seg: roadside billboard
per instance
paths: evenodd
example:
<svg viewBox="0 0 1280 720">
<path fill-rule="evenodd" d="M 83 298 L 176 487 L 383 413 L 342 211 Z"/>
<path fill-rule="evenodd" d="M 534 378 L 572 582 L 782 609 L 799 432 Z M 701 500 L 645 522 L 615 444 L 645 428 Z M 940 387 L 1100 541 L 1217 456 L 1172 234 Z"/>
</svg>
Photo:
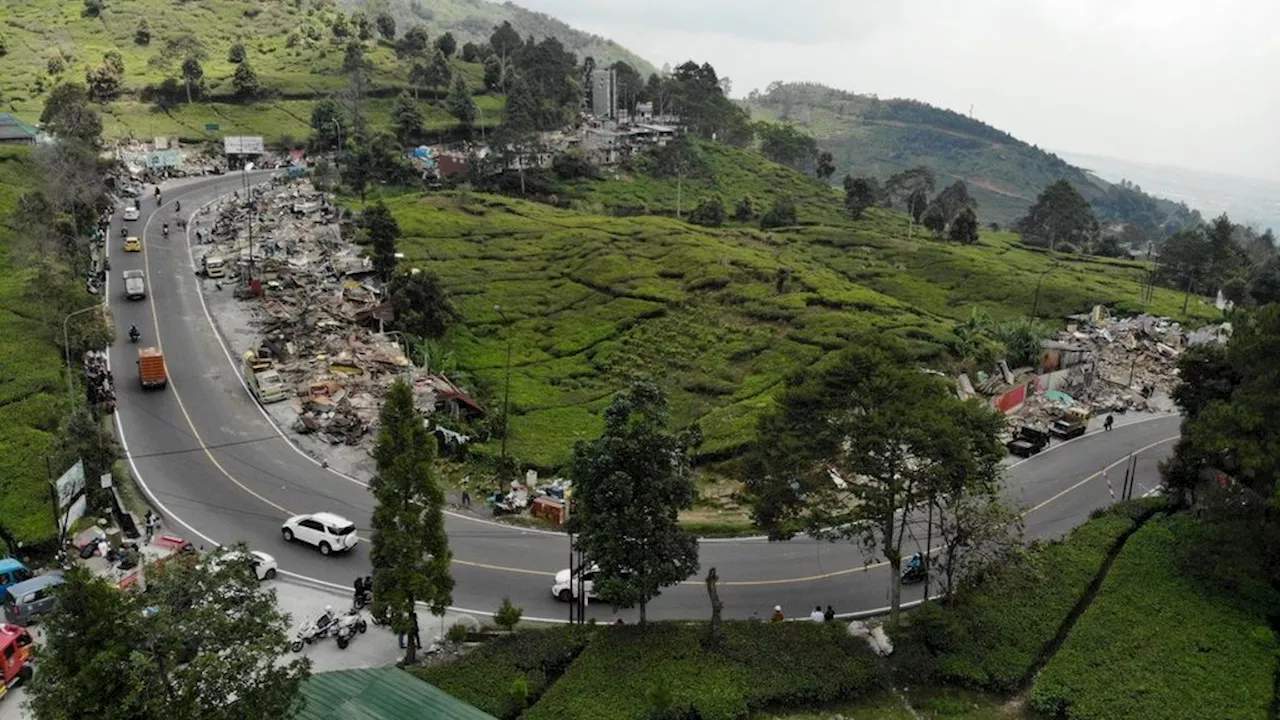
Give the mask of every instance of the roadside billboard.
<svg viewBox="0 0 1280 720">
<path fill-rule="evenodd" d="M 85 474 L 83 460 L 79 460 L 55 482 L 59 519 L 59 526 L 60 538 L 66 535 L 67 529 L 85 514 L 87 499 L 85 492 Z"/>
<path fill-rule="evenodd" d="M 146 158 L 146 165 L 148 169 L 175 167 L 181 164 L 182 158 L 181 152 L 177 150 L 161 150 L 147 153 Z"/>
<path fill-rule="evenodd" d="M 262 136 L 228 136 L 224 138 L 224 150 L 227 155 L 260 155 L 264 153 L 264 144 Z"/>
</svg>

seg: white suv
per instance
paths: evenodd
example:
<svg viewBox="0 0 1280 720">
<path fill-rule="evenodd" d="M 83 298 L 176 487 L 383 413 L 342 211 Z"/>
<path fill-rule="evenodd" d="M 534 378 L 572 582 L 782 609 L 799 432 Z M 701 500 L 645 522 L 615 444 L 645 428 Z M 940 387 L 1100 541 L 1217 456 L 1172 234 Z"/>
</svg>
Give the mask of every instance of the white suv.
<svg viewBox="0 0 1280 720">
<path fill-rule="evenodd" d="M 569 602 L 576 596 L 579 590 L 576 577 L 571 583 L 570 569 L 564 569 L 556 574 L 552 590 L 552 596 L 563 602 Z M 593 565 L 584 572 L 579 571 L 582 576 L 582 589 L 589 600 L 596 600 L 597 596 L 594 589 L 594 579 L 599 572 L 599 568 Z"/>
<path fill-rule="evenodd" d="M 294 516 L 285 521 L 282 527 L 282 534 L 285 541 L 290 542 L 297 540 L 317 547 L 323 555 L 350 550 L 358 541 L 355 524 L 350 521 L 333 513 L 322 512 Z"/>
</svg>

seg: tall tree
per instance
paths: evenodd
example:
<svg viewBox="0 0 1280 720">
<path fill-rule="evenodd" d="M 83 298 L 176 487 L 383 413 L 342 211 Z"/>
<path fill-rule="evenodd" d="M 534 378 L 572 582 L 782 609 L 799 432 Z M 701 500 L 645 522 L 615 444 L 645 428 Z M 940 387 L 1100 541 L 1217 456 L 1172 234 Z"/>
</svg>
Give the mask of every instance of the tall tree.
<svg viewBox="0 0 1280 720">
<path fill-rule="evenodd" d="M 425 118 L 416 100 L 403 90 L 397 97 L 392 106 L 391 111 L 392 124 L 397 138 L 402 145 L 415 144 L 421 136 Z"/>
<path fill-rule="evenodd" d="M 435 273 L 425 271 L 421 272 L 401 272 L 393 275 L 389 288 L 389 294 L 395 314 L 393 328 L 414 337 L 426 339 L 437 339 L 443 336 L 451 325 L 462 318 L 445 289 L 443 283 Z"/>
<path fill-rule="evenodd" d="M 446 100 L 447 111 L 464 127 L 470 127 L 476 119 L 477 110 L 469 88 L 464 77 L 460 74 L 454 78 L 453 86 Z"/>
<path fill-rule="evenodd" d="M 933 205 L 937 207 L 944 222 L 944 230 L 951 225 L 964 209 L 977 209 L 977 204 L 968 191 L 967 186 L 962 180 L 958 180 L 954 183 L 943 189 L 933 201 Z"/>
<path fill-rule="evenodd" d="M 457 42 L 451 32 L 446 32 L 438 38 L 436 42 L 436 48 L 448 59 L 452 58 L 457 49 Z"/>
<path fill-rule="evenodd" d="M 933 172 L 926 166 L 921 165 L 892 175 L 886 182 L 884 188 L 891 204 L 895 204 L 898 200 L 907 201 L 916 193 L 923 193 L 926 198 L 934 192 L 936 182 Z"/>
<path fill-rule="evenodd" d="M 774 539 L 786 539 L 804 531 L 832 540 L 853 540 L 888 560 L 890 567 L 890 622 L 897 623 L 901 592 L 900 577 L 906 529 L 917 506 L 945 483 L 987 476 L 1003 451 L 996 434 L 1002 421 L 987 407 L 957 399 L 947 381 L 919 371 L 905 347 L 878 337 L 874 342 L 855 343 L 814 370 L 792 376 L 772 412 L 761 419 L 757 436 L 762 439 L 748 457 L 748 491 L 757 523 Z"/>
<path fill-rule="evenodd" d="M 1209 271 L 1212 255 L 1208 240 L 1200 227 L 1193 227 L 1181 230 L 1161 244 L 1159 254 L 1158 278 L 1184 292 L 1183 312 L 1187 312 L 1190 294 L 1200 288 Z"/>
<path fill-rule="evenodd" d="M 791 123 L 774 123 L 760 122 L 755 127 L 755 131 L 760 140 L 760 150 L 765 157 L 780 164 L 786 165 L 800 172 L 807 173 L 813 171 L 819 156 L 817 141 L 810 135 L 799 130 Z"/>
<path fill-rule="evenodd" d="M 375 23 L 379 34 L 387 41 L 394 41 L 396 33 L 396 23 L 394 18 L 389 12 L 379 12 L 375 19 Z"/>
<path fill-rule="evenodd" d="M 371 256 L 375 270 L 384 281 L 388 281 L 397 263 L 397 242 L 400 236 L 400 229 L 397 222 L 387 207 L 381 200 L 362 211 L 361 224 L 368 236 L 371 246 Z"/>
<path fill-rule="evenodd" d="M 853 220 L 861 219 L 866 209 L 873 206 L 875 202 L 874 190 L 867 178 L 855 178 L 850 175 L 846 175 L 843 182 L 845 197 L 844 201 L 846 214 Z"/>
<path fill-rule="evenodd" d="M 433 614 L 442 615 L 452 600 L 453 579 L 450 573 L 452 556 L 444 528 L 443 513 L 444 495 L 435 478 L 433 465 L 435 441 L 425 428 L 423 417 L 415 407 L 413 391 L 402 379 L 396 379 L 386 396 L 380 415 L 380 432 L 374 454 L 378 470 L 369 486 L 377 503 L 372 518 L 372 546 L 370 557 L 373 567 L 374 594 L 371 610 L 375 618 L 389 625 L 393 631 L 407 635 L 405 663 L 412 664 L 416 661 L 418 628 L 416 603 L 426 603 Z"/>
<path fill-rule="evenodd" d="M 815 173 L 818 179 L 828 181 L 835 171 L 834 158 L 831 152 L 824 151 L 820 153 L 817 159 Z"/>
<path fill-rule="evenodd" d="M 228 62 L 234 64 L 238 64 L 242 62 L 246 59 L 246 49 L 243 43 L 237 42 L 232 45 L 228 52 Z"/>
<path fill-rule="evenodd" d="M 1045 188 L 1023 218 L 1017 221 L 1015 229 L 1022 234 L 1027 242 L 1054 250 L 1062 243 L 1070 244 L 1075 250 L 1083 249 L 1098 237 L 1099 226 L 1089 202 L 1066 180 L 1060 180 Z"/>
<path fill-rule="evenodd" d="M 232 78 L 232 86 L 236 98 L 245 101 L 254 99 L 262 92 L 258 77 L 247 61 L 237 65 Z"/>
<path fill-rule="evenodd" d="M 396 44 L 395 51 L 398 56 L 405 59 L 418 59 L 427 57 L 427 53 L 429 46 L 429 37 L 424 27 L 420 25 L 414 25 L 406 32 Z"/>
<path fill-rule="evenodd" d="M 185 58 L 182 64 L 182 75 L 186 91 L 188 105 L 193 101 L 193 95 L 198 97 L 201 93 L 198 92 L 202 86 L 203 70 L 199 61 L 195 56 Z M 193 86 L 197 92 L 193 93 Z"/>
<path fill-rule="evenodd" d="M 310 119 L 310 126 L 312 130 L 311 143 L 313 150 L 327 151 L 331 149 L 340 150 L 338 146 L 346 132 L 346 118 L 339 104 L 331 97 L 327 97 L 314 104 Z"/>
<path fill-rule="evenodd" d="M 972 207 L 966 207 L 953 219 L 950 230 L 950 240 L 962 244 L 975 244 L 979 238 L 979 221 Z"/>
<path fill-rule="evenodd" d="M 519 34 L 508 21 L 504 21 L 500 26 L 495 27 L 489 39 L 489 44 L 495 54 L 502 58 L 509 58 L 522 48 L 524 43 Z"/>
<path fill-rule="evenodd" d="M 452 69 L 448 61 L 440 50 L 436 49 L 431 56 L 431 60 L 426 69 L 423 79 L 426 85 L 432 89 L 433 94 L 438 92 L 438 88 L 448 86 L 452 78 Z"/>
<path fill-rule="evenodd" d="M 342 67 L 343 72 L 351 73 L 366 70 L 367 64 L 364 53 L 364 47 L 359 41 L 352 40 L 345 46 Z"/>
<path fill-rule="evenodd" d="M 1260 305 L 1276 302 L 1280 302 L 1280 255 L 1273 255 L 1260 265 L 1256 267 L 1250 280 L 1249 293 L 1253 300 Z"/>
<path fill-rule="evenodd" d="M 100 116 L 89 105 L 88 93 L 83 85 L 63 83 L 55 86 L 45 101 L 40 120 L 41 124 L 56 137 L 72 139 L 95 149 L 101 142 L 103 126 Z"/>
<path fill-rule="evenodd" d="M 600 566 L 595 586 L 603 600 L 619 607 L 639 606 L 641 624 L 645 622 L 647 604 L 665 588 L 687 579 L 698 571 L 697 539 L 679 526 L 678 511 L 691 507 L 695 496 L 688 451 L 692 437 L 671 433 L 667 428 L 669 420 L 666 397 L 656 385 L 641 380 L 615 397 L 605 414 L 605 427 L 600 437 L 590 442 L 580 441 L 576 444 L 570 472 L 575 488 L 575 509 L 569 520 L 570 532 L 576 533 L 587 562 Z"/>
<path fill-rule="evenodd" d="M 167 720 L 174 717 L 261 720 L 293 716 L 301 707 L 300 685 L 309 673 L 309 661 L 304 658 L 281 662 L 288 650 L 287 619 L 277 607 L 273 592 L 261 587 L 246 560 L 232 560 L 220 550 L 218 563 L 179 561 L 148 571 L 146 594 L 125 595 L 112 584 L 79 568 L 67 573 L 53 610 L 43 619 L 47 641 L 40 654 L 40 668 L 28 693 L 36 719 L 92 717 L 108 720 Z"/>
</svg>

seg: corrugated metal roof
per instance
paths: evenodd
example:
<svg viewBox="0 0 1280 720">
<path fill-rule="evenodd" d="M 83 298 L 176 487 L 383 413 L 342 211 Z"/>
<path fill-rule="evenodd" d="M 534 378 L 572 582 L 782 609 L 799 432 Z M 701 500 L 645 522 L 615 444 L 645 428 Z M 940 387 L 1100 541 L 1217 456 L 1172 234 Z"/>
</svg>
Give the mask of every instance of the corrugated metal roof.
<svg viewBox="0 0 1280 720">
<path fill-rule="evenodd" d="M 422 718 L 449 720 L 495 720 L 493 717 L 398 668 L 387 667 L 328 672 L 313 675 L 301 686 L 307 701 L 305 707 L 293 720 L 418 720 Z"/>
<path fill-rule="evenodd" d="M 7 113 L 0 113 L 0 138 L 6 139 L 35 138 L 39 131 L 35 128 L 19 120 L 11 114 Z"/>
</svg>

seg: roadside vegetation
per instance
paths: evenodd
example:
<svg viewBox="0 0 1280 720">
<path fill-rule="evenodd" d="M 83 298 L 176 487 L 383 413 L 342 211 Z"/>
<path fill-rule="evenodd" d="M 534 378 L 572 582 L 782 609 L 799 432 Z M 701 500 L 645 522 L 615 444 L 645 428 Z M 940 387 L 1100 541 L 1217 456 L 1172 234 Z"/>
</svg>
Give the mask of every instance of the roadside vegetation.
<svg viewBox="0 0 1280 720">
<path fill-rule="evenodd" d="M 1129 539 L 1096 596 L 1056 654 L 1036 680 L 1030 705 L 1050 717 L 1109 718 L 1141 717 L 1156 720 L 1201 717 L 1241 720 L 1267 717 L 1273 702 L 1279 643 L 1265 616 L 1277 607 L 1275 594 L 1259 578 L 1242 578 L 1248 585 L 1233 593 L 1220 584 L 1228 578 L 1215 575 L 1224 568 L 1213 563 L 1214 552 L 1200 544 L 1210 539 L 1189 515 L 1151 521 Z M 1205 585 L 1203 575 L 1218 582 Z"/>
</svg>

